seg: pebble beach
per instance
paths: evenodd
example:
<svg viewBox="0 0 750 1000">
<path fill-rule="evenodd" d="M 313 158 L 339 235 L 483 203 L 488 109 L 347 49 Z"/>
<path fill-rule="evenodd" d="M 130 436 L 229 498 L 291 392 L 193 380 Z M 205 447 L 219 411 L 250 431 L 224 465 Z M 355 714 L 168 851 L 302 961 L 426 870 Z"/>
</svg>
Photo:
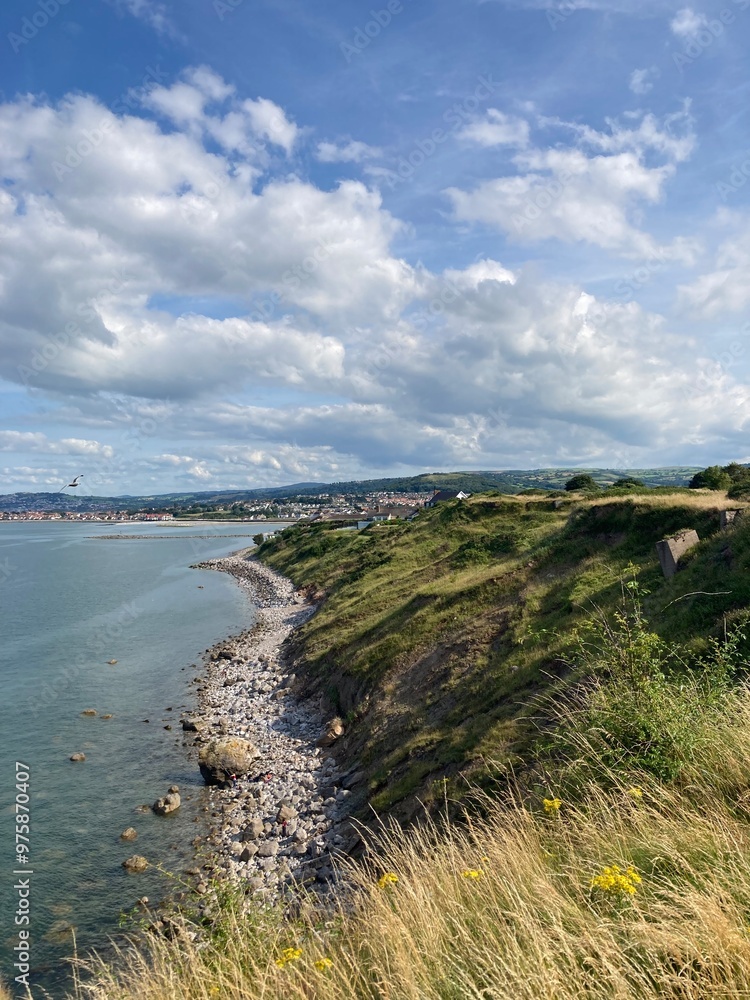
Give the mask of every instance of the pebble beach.
<svg viewBox="0 0 750 1000">
<path fill-rule="evenodd" d="M 329 749 L 342 730 L 339 722 L 325 717 L 319 699 L 301 697 L 284 656 L 284 642 L 294 630 L 314 614 L 315 608 L 287 579 L 251 557 L 252 549 L 199 564 L 199 568 L 230 573 L 259 610 L 253 628 L 216 645 L 205 654 L 205 675 L 199 686 L 199 710 L 183 720 L 186 736 L 201 754 L 212 743 L 231 738 L 249 742 L 257 753 L 248 772 L 210 789 L 211 828 L 205 842 L 213 872 L 240 884 L 255 897 L 270 899 L 280 896 L 295 885 L 306 885 L 325 895 L 336 880 L 335 856 L 351 851 L 360 839 L 347 821 L 350 791 L 361 775 L 341 770 Z M 198 892 L 209 888 L 199 874 Z"/>
</svg>

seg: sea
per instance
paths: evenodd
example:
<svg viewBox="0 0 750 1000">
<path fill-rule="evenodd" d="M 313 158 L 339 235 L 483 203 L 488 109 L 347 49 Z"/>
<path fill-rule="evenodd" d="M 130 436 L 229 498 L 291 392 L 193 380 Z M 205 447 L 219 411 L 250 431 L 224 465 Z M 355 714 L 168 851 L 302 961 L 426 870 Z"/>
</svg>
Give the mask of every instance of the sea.
<svg viewBox="0 0 750 1000">
<path fill-rule="evenodd" d="M 69 955 L 106 952 L 135 916 L 141 896 L 153 902 L 168 896 L 194 861 L 193 840 L 204 831 L 206 793 L 194 758 L 183 743 L 179 714 L 196 706 L 195 679 L 200 674 L 201 654 L 220 639 L 251 626 L 255 610 L 245 594 L 227 574 L 191 569 L 192 564 L 252 546 L 251 535 L 284 525 L 204 522 L 183 527 L 164 522 L 0 522 L 0 976 L 15 996 L 27 995 L 15 980 L 27 963 L 33 997 L 64 997 L 71 988 Z M 172 784 L 179 785 L 183 806 L 167 818 L 137 810 L 164 795 Z M 136 852 L 153 865 L 143 874 L 128 874 L 121 863 Z M 138 831 L 134 843 L 119 839 L 128 826 Z M 85 753 L 85 762 L 71 763 L 71 754 Z"/>
</svg>

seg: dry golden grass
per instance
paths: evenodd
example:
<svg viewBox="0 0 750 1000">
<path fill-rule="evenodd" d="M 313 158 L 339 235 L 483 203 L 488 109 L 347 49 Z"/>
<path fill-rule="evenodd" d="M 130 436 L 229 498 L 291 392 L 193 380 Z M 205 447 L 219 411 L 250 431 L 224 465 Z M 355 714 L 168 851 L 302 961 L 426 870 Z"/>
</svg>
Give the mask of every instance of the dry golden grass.
<svg viewBox="0 0 750 1000">
<path fill-rule="evenodd" d="M 615 497 L 585 495 L 586 506 L 600 506 L 617 502 L 631 502 L 639 505 L 660 508 L 688 507 L 703 510 L 709 510 L 736 509 L 748 506 L 744 501 L 732 500 L 727 497 L 726 492 L 706 490 L 690 490 L 690 492 L 683 492 L 671 494 L 660 494 L 638 493 L 631 498 L 619 496 Z"/>
<path fill-rule="evenodd" d="M 153 942 L 150 952 L 125 956 L 119 974 L 103 967 L 81 993 L 97 1000 L 288 1000 L 377 998 L 381 1000 L 578 1000 L 582 997 L 621 1000 L 732 998 L 750 997 L 750 827 L 744 817 L 717 803 L 710 810 L 667 790 L 644 785 L 638 789 L 622 784 L 605 793 L 595 786 L 577 808 L 563 801 L 559 808 L 539 803 L 487 803 L 486 817 L 440 832 L 428 825 L 407 835 L 394 828 L 382 835 L 380 862 L 347 872 L 354 885 L 354 904 L 326 917 L 312 909 L 303 917 L 285 922 L 272 912 L 246 920 L 228 913 L 217 944 L 198 948 L 188 940 Z M 635 892 L 591 888 L 592 879 L 612 864 L 636 870 Z M 384 872 L 398 878 L 378 885 Z"/>
</svg>

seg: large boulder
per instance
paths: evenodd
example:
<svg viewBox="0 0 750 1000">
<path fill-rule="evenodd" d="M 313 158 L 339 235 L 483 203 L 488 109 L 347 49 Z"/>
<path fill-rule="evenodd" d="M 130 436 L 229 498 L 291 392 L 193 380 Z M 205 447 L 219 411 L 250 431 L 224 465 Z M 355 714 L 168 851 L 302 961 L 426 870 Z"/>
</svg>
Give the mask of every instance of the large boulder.
<svg viewBox="0 0 750 1000">
<path fill-rule="evenodd" d="M 240 777 L 248 774 L 260 753 L 251 742 L 239 737 L 227 737 L 212 741 L 201 750 L 199 757 L 199 767 L 206 784 L 228 786 L 232 784 L 232 776 Z"/>
<path fill-rule="evenodd" d="M 181 798 L 178 792 L 170 792 L 165 797 L 157 800 L 152 807 L 154 812 L 158 815 L 167 815 L 177 810 L 181 804 Z"/>
</svg>

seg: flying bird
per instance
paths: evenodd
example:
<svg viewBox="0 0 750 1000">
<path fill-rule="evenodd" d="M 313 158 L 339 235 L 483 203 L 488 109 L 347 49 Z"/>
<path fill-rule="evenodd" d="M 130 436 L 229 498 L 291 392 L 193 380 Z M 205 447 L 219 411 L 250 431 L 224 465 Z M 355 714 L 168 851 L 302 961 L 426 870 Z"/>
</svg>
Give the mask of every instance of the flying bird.
<svg viewBox="0 0 750 1000">
<path fill-rule="evenodd" d="M 59 493 L 62 493 L 65 489 L 70 488 L 75 488 L 79 486 L 79 480 L 83 478 L 83 475 L 79 475 L 74 477 L 73 481 L 62 487 Z"/>
</svg>

